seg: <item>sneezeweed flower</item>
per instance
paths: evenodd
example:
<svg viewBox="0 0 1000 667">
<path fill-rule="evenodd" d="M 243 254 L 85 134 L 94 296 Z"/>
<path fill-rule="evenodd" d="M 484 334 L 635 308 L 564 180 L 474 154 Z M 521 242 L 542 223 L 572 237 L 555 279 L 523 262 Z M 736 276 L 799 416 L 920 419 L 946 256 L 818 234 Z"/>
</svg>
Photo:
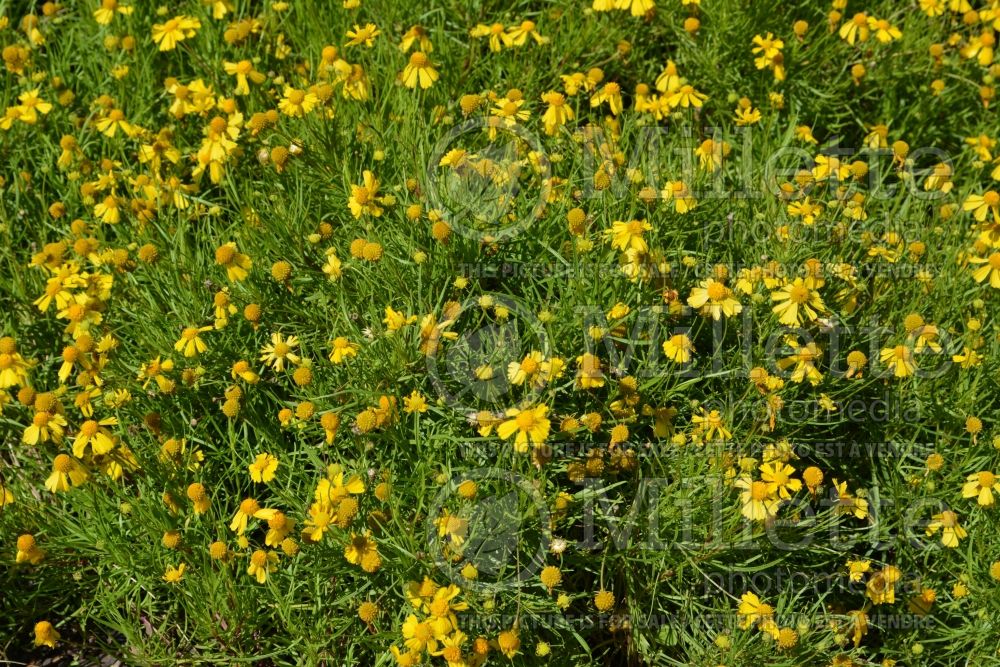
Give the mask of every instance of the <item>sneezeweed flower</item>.
<svg viewBox="0 0 1000 667">
<path fill-rule="evenodd" d="M 44 646 L 54 649 L 60 638 L 60 634 L 49 621 L 39 621 L 34 627 L 34 646 Z"/>
<path fill-rule="evenodd" d="M 408 63 L 400 75 L 400 79 L 404 86 L 412 89 L 418 86 L 422 89 L 426 89 L 432 86 L 439 78 L 439 73 L 432 65 L 427 55 L 421 51 L 417 51 L 410 55 Z"/>
<path fill-rule="evenodd" d="M 73 455 L 79 459 L 84 457 L 90 448 L 90 453 L 99 455 L 106 454 L 115 448 L 116 441 L 115 436 L 105 427 L 119 424 L 117 418 L 111 417 L 98 421 L 91 419 L 83 423 L 73 443 Z"/>
<path fill-rule="evenodd" d="M 902 573 L 896 566 L 888 565 L 871 576 L 866 586 L 866 594 L 874 605 L 887 604 L 893 604 L 895 601 L 895 584 L 902 578 Z"/>
<path fill-rule="evenodd" d="M 298 365 L 301 361 L 301 357 L 293 351 L 298 347 L 298 338 L 292 334 L 286 338 L 280 333 L 276 332 L 271 334 L 270 343 L 265 345 L 261 350 L 260 360 L 280 373 L 286 368 L 286 363 L 290 365 Z"/>
<path fill-rule="evenodd" d="M 120 14 L 124 16 L 132 15 L 133 7 L 118 0 L 101 0 L 100 5 L 93 13 L 94 20 L 100 25 L 110 25 L 116 14 Z"/>
<path fill-rule="evenodd" d="M 972 272 L 973 279 L 978 283 L 982 283 L 988 280 L 991 287 L 996 289 L 1000 289 L 1000 252 L 995 252 L 986 257 L 981 257 L 975 256 L 969 257 L 969 262 L 976 265 L 981 265 Z"/>
<path fill-rule="evenodd" d="M 247 574 L 255 578 L 259 584 L 264 584 L 267 580 L 269 574 L 275 572 L 277 569 L 278 556 L 276 552 L 258 549 L 253 552 L 250 558 L 250 563 L 247 569 Z"/>
<path fill-rule="evenodd" d="M 603 387 L 605 383 L 605 376 L 602 370 L 601 360 L 595 355 L 589 352 L 577 357 L 576 362 L 578 367 L 575 385 L 577 389 L 588 390 Z"/>
<path fill-rule="evenodd" d="M 526 44 L 529 37 L 537 44 L 544 44 L 548 42 L 548 38 L 543 36 L 537 31 L 535 22 L 529 20 L 525 20 L 518 25 L 511 28 L 500 37 L 507 47 L 520 47 Z"/>
<path fill-rule="evenodd" d="M 840 482 L 836 479 L 832 479 L 833 486 L 832 493 L 835 494 L 834 503 L 835 501 L 834 509 L 837 514 L 850 514 L 859 519 L 863 519 L 868 516 L 869 506 L 867 500 L 851 494 L 848 489 L 846 481 Z"/>
<path fill-rule="evenodd" d="M 62 414 L 49 412 L 45 410 L 34 413 L 31 425 L 27 426 L 22 435 L 22 442 L 29 445 L 34 445 L 51 441 L 57 443 L 62 441 L 67 423 Z"/>
<path fill-rule="evenodd" d="M 913 360 L 913 349 L 906 345 L 899 345 L 882 349 L 880 353 L 880 360 L 886 367 L 887 372 L 898 378 L 905 378 L 913 375 L 916 371 L 916 366 Z"/>
<path fill-rule="evenodd" d="M 418 413 L 423 413 L 427 411 L 428 405 L 425 397 L 418 390 L 413 390 L 409 396 L 404 397 L 404 411 L 409 414 Z"/>
<path fill-rule="evenodd" d="M 513 659 L 518 654 L 521 645 L 518 631 L 515 627 L 511 629 L 502 631 L 498 634 L 497 641 L 497 646 L 501 653 L 509 659 Z"/>
<path fill-rule="evenodd" d="M 276 509 L 261 508 L 258 502 L 250 497 L 242 501 L 230 525 L 230 529 L 239 535 L 243 535 L 247 527 L 248 522 L 250 518 L 254 518 L 266 521 L 271 519 L 277 511 Z"/>
<path fill-rule="evenodd" d="M 185 357 L 192 357 L 207 351 L 208 347 L 199 334 L 213 330 L 212 326 L 195 327 L 191 326 L 185 328 L 182 332 L 180 337 L 174 345 L 174 349 L 178 352 L 182 352 Z"/>
<path fill-rule="evenodd" d="M 1000 224 L 1000 193 L 990 190 L 981 195 L 977 194 L 969 194 L 963 205 L 963 210 L 972 212 L 974 219 L 978 222 L 985 222 L 988 216 L 991 216 L 994 224 Z"/>
<path fill-rule="evenodd" d="M 777 315 L 781 323 L 791 327 L 800 326 L 804 321 L 810 322 L 815 320 L 821 312 L 825 311 L 825 306 L 819 292 L 809 287 L 802 278 L 796 278 L 793 282 L 785 284 L 782 288 L 771 294 L 771 299 L 777 302 L 772 311 Z"/>
<path fill-rule="evenodd" d="M 590 101 L 590 106 L 594 108 L 606 103 L 609 109 L 614 116 L 621 114 L 623 110 L 623 105 L 620 85 L 614 82 L 609 82 L 602 87 L 601 90 L 593 95 Z"/>
<path fill-rule="evenodd" d="M 632 220 L 630 221 L 615 221 L 610 229 L 604 231 L 605 237 L 609 239 L 613 247 L 623 251 L 632 250 L 645 255 L 648 251 L 648 245 L 644 237 L 645 232 L 652 230 L 652 225 L 644 220 Z"/>
<path fill-rule="evenodd" d="M 319 103 L 319 99 L 313 91 L 297 89 L 291 86 L 285 86 L 282 99 L 279 101 L 278 108 L 284 114 L 291 117 L 304 117 L 314 109 Z"/>
<path fill-rule="evenodd" d="M 510 408 L 505 413 L 508 418 L 497 427 L 497 433 L 501 439 L 506 440 L 515 435 L 514 446 L 517 453 L 527 453 L 529 442 L 536 446 L 543 444 L 549 435 L 550 427 L 550 420 L 546 417 L 549 409 L 547 405 L 539 405 L 534 407 L 518 408 Z"/>
<path fill-rule="evenodd" d="M 152 24 L 152 39 L 159 47 L 160 51 L 174 50 L 179 42 L 192 37 L 196 35 L 201 26 L 200 21 L 196 18 L 178 15 L 161 24 Z"/>
<path fill-rule="evenodd" d="M 982 471 L 968 476 L 967 480 L 962 489 L 962 494 L 963 498 L 976 498 L 979 505 L 984 507 L 988 507 L 994 504 L 993 491 L 1000 493 L 1000 478 L 991 471 Z"/>
<path fill-rule="evenodd" d="M 256 85 L 260 85 L 267 79 L 266 75 L 260 72 L 255 69 L 252 61 L 244 59 L 237 62 L 224 62 L 223 67 L 226 73 L 237 78 L 237 85 L 234 93 L 237 95 L 247 95 L 250 91 L 250 81 Z"/>
<path fill-rule="evenodd" d="M 558 132 L 559 128 L 565 125 L 574 118 L 574 112 L 572 107 L 566 104 L 566 100 L 564 94 L 553 91 L 542 94 L 542 101 L 548 106 L 542 117 L 543 124 L 546 134 L 550 136 L 554 135 Z"/>
<path fill-rule="evenodd" d="M 39 115 L 45 115 L 49 113 L 53 107 L 53 105 L 41 99 L 39 89 L 34 89 L 20 94 L 18 99 L 21 103 L 18 108 L 20 109 L 19 120 L 27 124 L 36 124 Z"/>
<path fill-rule="evenodd" d="M 774 620 L 774 608 L 770 605 L 765 603 L 755 594 L 751 592 L 746 592 L 741 597 L 737 612 L 740 619 L 739 628 L 746 629 L 755 626 L 762 631 L 770 634 L 773 638 L 777 638 L 779 631 L 778 627 Z"/>
<path fill-rule="evenodd" d="M 242 253 L 238 252 L 235 242 L 228 242 L 218 247 L 215 252 L 215 261 L 217 265 L 225 267 L 228 279 L 232 282 L 242 281 L 249 275 L 249 271 L 252 266 L 252 261 L 248 256 Z"/>
<path fill-rule="evenodd" d="M 351 193 L 348 202 L 348 206 L 353 216 L 357 218 L 367 215 L 374 217 L 380 217 L 384 209 L 380 206 L 382 199 L 379 195 L 380 184 L 371 171 L 364 169 L 362 184 L 350 186 Z"/>
<path fill-rule="evenodd" d="M 689 362 L 694 351 L 694 347 L 689 337 L 684 334 L 675 334 L 662 344 L 663 351 L 667 358 L 675 363 L 682 364 Z"/>
<path fill-rule="evenodd" d="M 707 411 L 701 407 L 701 413 L 692 415 L 691 419 L 697 432 L 704 437 L 704 441 L 709 442 L 716 440 L 725 441 L 732 439 L 732 433 L 726 426 L 724 421 L 719 411 L 715 410 Z"/>
<path fill-rule="evenodd" d="M 257 483 L 269 483 L 274 479 L 279 463 L 278 458 L 268 453 L 262 453 L 257 455 L 254 461 L 248 468 L 249 473 L 252 480 Z"/>
<path fill-rule="evenodd" d="M 712 278 L 708 278 L 700 283 L 698 287 L 693 288 L 687 300 L 689 306 L 698 309 L 703 309 L 706 314 L 710 314 L 714 320 L 720 320 L 722 316 L 733 317 L 742 311 L 742 304 L 733 296 L 733 292 L 725 284 Z"/>
<path fill-rule="evenodd" d="M 790 499 L 792 493 L 797 492 L 802 488 L 802 481 L 791 476 L 796 472 L 793 467 L 779 461 L 771 461 L 760 466 L 761 480 L 767 483 L 769 493 L 786 500 Z"/>
<path fill-rule="evenodd" d="M 941 539 L 942 545 L 949 548 L 954 548 L 958 546 L 961 539 L 967 538 L 967 531 L 959 525 L 957 513 L 949 510 L 946 510 L 933 516 L 931 521 L 926 528 L 926 535 L 931 536 L 939 530 L 942 532 Z"/>
<path fill-rule="evenodd" d="M 366 573 L 375 573 L 381 566 L 382 561 L 375 542 L 372 538 L 370 531 L 366 531 L 362 534 L 351 533 L 349 542 L 344 550 L 344 557 L 350 564 L 359 565 Z"/>
<path fill-rule="evenodd" d="M 35 566 L 44 559 L 45 553 L 37 544 L 34 536 L 30 534 L 23 534 L 17 537 L 15 563 L 29 563 Z"/>
<path fill-rule="evenodd" d="M 186 495 L 192 503 L 195 514 L 202 514 L 208 511 L 211 503 L 204 485 L 196 482 L 189 485 L 186 491 Z"/>
<path fill-rule="evenodd" d="M 346 337 L 338 337 L 330 342 L 331 350 L 329 357 L 330 361 L 335 364 L 341 364 L 349 358 L 356 357 L 357 351 L 361 348 L 358 344 L 350 342 Z"/>
<path fill-rule="evenodd" d="M 175 584 L 180 582 L 183 577 L 186 567 L 186 563 L 180 563 L 178 566 L 168 565 L 163 576 L 163 580 L 169 583 Z"/>
<path fill-rule="evenodd" d="M 772 493 L 769 482 L 761 480 L 754 480 L 748 476 L 743 476 L 734 481 L 734 486 L 740 490 L 741 513 L 746 518 L 752 521 L 764 521 L 775 516 L 781 501 Z"/>
<path fill-rule="evenodd" d="M 673 201 L 675 211 L 680 214 L 684 214 L 689 212 L 697 206 L 697 201 L 691 192 L 690 188 L 681 180 L 667 182 L 661 192 L 661 196 L 668 201 Z"/>
<path fill-rule="evenodd" d="M 87 481 L 89 475 L 83 465 L 78 461 L 66 454 L 59 454 L 54 458 L 52 472 L 46 480 L 45 485 L 48 490 L 54 493 L 64 492 Z"/>
<path fill-rule="evenodd" d="M 374 39 L 382 33 L 374 23 L 368 23 L 363 26 L 355 24 L 352 30 L 347 30 L 346 35 L 349 39 L 345 46 L 352 46 L 363 45 L 370 48 L 374 45 Z"/>
</svg>

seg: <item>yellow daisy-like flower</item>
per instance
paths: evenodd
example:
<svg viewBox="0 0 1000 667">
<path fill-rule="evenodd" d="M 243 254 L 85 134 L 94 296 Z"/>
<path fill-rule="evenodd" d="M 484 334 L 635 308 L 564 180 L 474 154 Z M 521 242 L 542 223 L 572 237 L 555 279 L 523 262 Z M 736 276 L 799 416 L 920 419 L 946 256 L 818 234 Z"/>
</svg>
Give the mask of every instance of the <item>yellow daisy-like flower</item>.
<svg viewBox="0 0 1000 667">
<path fill-rule="evenodd" d="M 185 357 L 192 357 L 204 352 L 208 349 L 206 344 L 199 334 L 213 330 L 213 326 L 205 326 L 203 327 L 186 327 L 182 332 L 180 337 L 174 345 L 174 349 L 178 352 L 182 352 Z"/>
<path fill-rule="evenodd" d="M 992 506 L 994 503 L 993 491 L 1000 493 L 1000 478 L 991 471 L 982 471 L 968 476 L 966 482 L 963 486 L 962 491 L 963 498 L 976 498 L 979 505 L 985 507 Z"/>
<path fill-rule="evenodd" d="M 409 61 L 400 76 L 403 85 L 412 89 L 418 86 L 424 90 L 430 87 L 439 79 L 439 73 L 432 65 L 427 55 L 421 51 L 417 51 L 410 55 Z"/>
<path fill-rule="evenodd" d="M 257 455 L 254 461 L 248 468 L 251 479 L 255 482 L 260 483 L 269 483 L 274 479 L 279 463 L 278 458 L 268 453 L 262 453 Z"/>
<path fill-rule="evenodd" d="M 160 24 L 153 24 L 152 29 L 152 39 L 159 47 L 160 51 L 174 50 L 179 42 L 194 36 L 201 27 L 200 21 L 196 18 L 180 15 Z"/>
<path fill-rule="evenodd" d="M 514 445 L 517 452 L 525 454 L 528 450 L 528 444 L 539 445 L 543 444 L 549 435 L 550 427 L 550 421 L 546 416 L 549 409 L 547 405 L 539 405 L 532 408 L 523 409 L 513 408 L 507 410 L 506 415 L 509 419 L 501 423 L 496 429 L 500 439 L 507 440 L 516 434 Z"/>
<path fill-rule="evenodd" d="M 814 321 L 825 308 L 823 301 L 818 291 L 810 288 L 802 278 L 796 278 L 793 282 L 785 284 L 782 288 L 771 294 L 771 300 L 777 302 L 772 311 L 778 316 L 780 322 L 788 326 L 799 326 L 805 321 Z"/>
<path fill-rule="evenodd" d="M 967 531 L 959 525 L 957 513 L 947 510 L 933 516 L 931 521 L 928 525 L 926 531 L 927 536 L 931 536 L 940 530 L 942 534 L 941 539 L 942 545 L 949 548 L 954 548 L 958 546 L 961 539 L 967 538 Z"/>
</svg>

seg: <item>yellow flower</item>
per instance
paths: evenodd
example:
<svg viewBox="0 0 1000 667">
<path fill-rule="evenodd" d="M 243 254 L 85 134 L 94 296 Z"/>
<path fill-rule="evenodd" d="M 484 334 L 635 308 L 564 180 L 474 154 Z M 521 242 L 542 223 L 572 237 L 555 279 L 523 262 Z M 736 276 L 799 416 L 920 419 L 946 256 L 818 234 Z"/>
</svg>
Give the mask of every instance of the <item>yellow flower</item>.
<svg viewBox="0 0 1000 667">
<path fill-rule="evenodd" d="M 679 364 L 687 363 L 691 358 L 691 354 L 694 350 L 693 344 L 688 336 L 684 334 L 675 334 L 662 344 L 663 350 L 668 359 Z"/>
<path fill-rule="evenodd" d="M 251 576 L 255 577 L 257 582 L 261 584 L 265 583 L 269 573 L 276 571 L 277 567 L 278 557 L 276 552 L 258 549 L 254 551 L 251 557 L 247 572 Z"/>
<path fill-rule="evenodd" d="M 688 305 L 699 310 L 703 308 L 716 320 L 720 320 L 722 316 L 732 317 L 742 312 L 742 306 L 727 286 L 711 277 L 700 283 L 699 287 L 693 288 L 687 300 Z"/>
<path fill-rule="evenodd" d="M 76 460 L 66 454 L 59 454 L 54 458 L 52 474 L 46 480 L 45 485 L 48 490 L 54 493 L 67 491 L 71 486 L 75 487 L 84 483 L 89 476 L 85 468 Z"/>
<path fill-rule="evenodd" d="M 421 89 L 426 89 L 430 87 L 438 80 L 439 76 L 438 72 L 432 65 L 427 55 L 421 51 L 417 51 L 410 55 L 408 63 L 401 74 L 401 80 L 404 86 L 408 88 L 415 88 L 419 85 Z"/>
<path fill-rule="evenodd" d="M 706 441 L 711 441 L 716 439 L 725 441 L 731 438 L 732 434 L 726 427 L 719 411 L 715 410 L 707 411 L 701 407 L 701 413 L 692 415 L 691 419 L 698 432 L 703 435 Z"/>
<path fill-rule="evenodd" d="M 289 86 L 285 86 L 283 96 L 278 105 L 281 112 L 290 117 L 303 117 L 314 109 L 319 103 L 319 99 L 316 94 L 310 91 L 302 90 Z"/>
<path fill-rule="evenodd" d="M 279 460 L 274 456 L 268 453 L 263 453 L 257 455 L 254 461 L 248 468 L 251 479 L 255 482 L 260 483 L 269 483 L 274 479 L 276 470 L 279 464 Z"/>
<path fill-rule="evenodd" d="M 350 46 L 363 45 L 369 48 L 373 46 L 375 38 L 382 33 L 374 23 L 368 23 L 364 26 L 354 25 L 353 30 L 347 30 L 346 35 L 349 39 L 345 46 Z"/>
<path fill-rule="evenodd" d="M 756 481 L 747 476 L 742 476 L 733 483 L 740 491 L 740 500 L 742 504 L 741 512 L 743 516 L 752 521 L 763 521 L 776 515 L 780 501 L 772 492 L 768 482 L 760 480 Z"/>
<path fill-rule="evenodd" d="M 542 95 L 542 101 L 549 106 L 544 113 L 542 119 L 543 124 L 546 134 L 551 136 L 557 133 L 558 129 L 574 118 L 574 112 L 571 106 L 566 104 L 566 100 L 564 95 L 558 92 L 550 91 Z"/>
<path fill-rule="evenodd" d="M 111 417 L 99 421 L 93 420 L 87 420 L 81 425 L 78 433 L 73 442 L 73 455 L 77 458 L 83 458 L 89 446 L 92 454 L 106 454 L 115 448 L 116 440 L 109 430 L 103 427 L 119 424 L 117 418 Z"/>
<path fill-rule="evenodd" d="M 152 29 L 152 36 L 154 43 L 159 44 L 159 51 L 166 51 L 173 50 L 180 41 L 194 36 L 202 25 L 198 19 L 182 15 L 178 15 L 162 24 L 153 24 Z"/>
<path fill-rule="evenodd" d="M 114 18 L 116 13 L 124 15 L 131 15 L 133 11 L 133 6 L 123 4 L 115 0 L 101 0 L 100 5 L 93 13 L 94 20 L 100 25 L 109 25 Z"/>
<path fill-rule="evenodd" d="M 35 647 L 44 645 L 54 649 L 60 638 L 60 634 L 49 621 L 41 621 L 35 624 L 34 631 L 35 636 L 34 643 Z"/>
<path fill-rule="evenodd" d="M 993 223 L 1000 224 L 1000 193 L 991 190 L 981 195 L 973 194 L 968 195 L 963 205 L 963 210 L 972 212 L 976 221 L 980 222 L 984 222 L 988 215 L 992 215 Z"/>
<path fill-rule="evenodd" d="M 19 94 L 19 100 L 21 103 L 19 107 L 20 111 L 19 119 L 28 124 L 33 124 L 37 122 L 38 114 L 44 115 L 49 113 L 52 108 L 52 104 L 44 101 L 39 96 L 40 92 L 38 88 Z"/>
<path fill-rule="evenodd" d="M 814 321 L 825 308 L 823 301 L 818 291 L 810 288 L 802 278 L 796 278 L 793 282 L 785 284 L 782 288 L 771 294 L 771 300 L 777 302 L 772 311 L 777 315 L 781 323 L 791 327 L 800 326 L 805 321 Z"/>
<path fill-rule="evenodd" d="M 365 531 L 364 534 L 351 533 L 349 541 L 344 551 L 344 557 L 350 563 L 354 565 L 360 565 L 364 571 L 371 573 L 379 569 L 381 562 L 381 558 L 378 552 L 376 543 L 371 537 L 371 531 Z"/>
<path fill-rule="evenodd" d="M 509 419 L 500 424 L 496 429 L 500 439 L 507 440 L 516 433 L 515 442 L 515 450 L 520 453 L 527 453 L 529 440 L 535 446 L 543 444 L 549 435 L 550 421 L 546 416 L 548 412 L 548 405 L 539 405 L 533 408 L 518 409 L 514 408 L 506 410 L 506 415 Z"/>
<path fill-rule="evenodd" d="M 183 352 L 185 357 L 192 357 L 205 352 L 208 348 L 204 341 L 199 334 L 205 332 L 213 330 L 213 326 L 205 326 L 203 327 L 186 327 L 182 332 L 180 337 L 174 345 L 174 349 L 179 352 Z"/>
<path fill-rule="evenodd" d="M 165 573 L 163 576 L 163 580 L 169 583 L 179 583 L 183 577 L 186 566 L 184 563 L 180 563 L 177 567 L 170 565 L 167 566 Z"/>
<path fill-rule="evenodd" d="M 986 507 L 990 506 L 994 504 L 993 491 L 1000 493 L 1000 479 L 993 473 L 989 471 L 982 471 L 968 476 L 967 481 L 963 486 L 962 491 L 963 498 L 976 498 L 979 505 Z"/>
<path fill-rule="evenodd" d="M 588 352 L 576 358 L 578 369 L 576 379 L 576 388 L 585 390 L 603 387 L 605 383 L 605 377 L 601 368 L 601 360 L 595 355 Z"/>
<path fill-rule="evenodd" d="M 632 220 L 630 221 L 614 221 L 610 229 L 604 231 L 604 235 L 610 239 L 612 246 L 623 251 L 632 250 L 644 254 L 648 252 L 648 246 L 643 236 L 644 232 L 652 230 L 652 225 L 644 220 Z"/>
<path fill-rule="evenodd" d="M 252 262 L 248 256 L 237 251 L 237 245 L 233 242 L 228 242 L 217 248 L 215 252 L 215 258 L 216 264 L 226 268 L 228 278 L 231 282 L 242 281 L 248 276 L 249 270 L 252 266 Z"/>
<path fill-rule="evenodd" d="M 926 531 L 927 536 L 931 536 L 939 530 L 942 530 L 941 542 L 943 546 L 950 548 L 954 548 L 958 546 L 961 539 L 967 537 L 967 531 L 959 525 L 957 513 L 947 510 L 933 516 L 931 521 L 928 525 Z"/>
<path fill-rule="evenodd" d="M 846 481 L 840 483 L 837 479 L 833 479 L 833 486 L 837 495 L 836 499 L 835 510 L 837 514 L 851 514 L 859 519 L 865 519 L 868 515 L 869 507 L 868 503 L 865 499 L 856 497 L 849 492 Z"/>
<path fill-rule="evenodd" d="M 425 650 L 433 654 L 437 649 L 438 644 L 435 638 L 435 632 L 432 623 L 428 620 L 421 621 L 417 616 L 410 614 L 404 622 L 401 629 L 405 646 L 411 651 L 419 654 Z"/>
<path fill-rule="evenodd" d="M 684 214 L 694 209 L 697 205 L 697 201 L 686 184 L 682 181 L 667 181 L 660 195 L 666 200 L 673 200 L 676 213 Z"/>
<path fill-rule="evenodd" d="M 913 360 L 913 352 L 911 348 L 905 345 L 898 345 L 890 348 L 883 348 L 880 353 L 880 361 L 885 364 L 888 371 L 898 378 L 903 378 L 908 377 L 914 374 L 917 369 Z"/>
<path fill-rule="evenodd" d="M 511 28 L 505 33 L 501 37 L 505 45 L 509 47 L 517 47 L 525 45 L 529 36 L 538 44 L 544 44 L 549 40 L 537 32 L 535 23 L 530 20 L 525 20 L 520 24 Z"/>
<path fill-rule="evenodd" d="M 995 252 L 986 257 L 978 257 L 974 256 L 969 258 L 970 263 L 982 265 L 975 269 L 972 275 L 976 282 L 983 283 L 988 277 L 991 288 L 1000 289 L 1000 252 Z"/>
<path fill-rule="evenodd" d="M 410 414 L 415 412 L 419 413 L 423 413 L 427 411 L 428 407 L 426 399 L 421 393 L 416 390 L 413 390 L 410 395 L 404 398 L 404 411 Z"/>
<path fill-rule="evenodd" d="M 250 497 L 242 501 L 230 525 L 230 529 L 242 536 L 247 527 L 248 522 L 250 518 L 254 518 L 266 521 L 271 519 L 277 511 L 276 509 L 261 508 L 258 502 Z"/>
<path fill-rule="evenodd" d="M 332 363 L 337 364 L 341 364 L 348 358 L 355 357 L 360 346 L 358 344 L 350 342 L 346 337 L 338 337 L 330 342 L 331 350 L 329 358 Z"/>
<path fill-rule="evenodd" d="M 620 114 L 623 109 L 623 105 L 620 85 L 614 82 L 609 82 L 602 87 L 601 90 L 593 95 L 590 101 L 590 106 L 595 108 L 606 102 L 612 114 L 616 116 Z"/>
<path fill-rule="evenodd" d="M 389 332 L 394 332 L 406 325 L 416 322 L 417 318 L 414 314 L 408 317 L 401 312 L 394 311 L 391 306 L 386 306 L 385 311 L 385 317 L 383 321 Z"/>
<path fill-rule="evenodd" d="M 751 592 L 742 594 L 737 613 L 740 617 L 739 628 L 748 629 L 756 624 L 762 631 L 770 631 L 772 625 L 775 635 L 777 632 L 777 627 L 774 623 L 773 617 L 774 611 L 773 607 L 761 601 L 757 595 Z"/>
<path fill-rule="evenodd" d="M 362 185 L 350 185 L 351 192 L 348 202 L 348 206 L 354 218 L 359 218 L 363 215 L 370 215 L 374 217 L 382 216 L 383 210 L 380 205 L 382 200 L 378 195 L 380 184 L 371 171 L 364 169 Z"/>
<path fill-rule="evenodd" d="M 771 494 L 787 500 L 791 498 L 791 493 L 801 490 L 802 486 L 802 481 L 791 476 L 796 472 L 793 467 L 779 461 L 771 461 L 760 466 L 761 480 L 767 483 L 768 491 Z"/>
<path fill-rule="evenodd" d="M 273 367 L 276 371 L 280 372 L 284 370 L 287 363 L 295 366 L 301 362 L 301 357 L 293 351 L 298 345 L 298 338 L 292 334 L 286 338 L 280 333 L 271 333 L 270 344 L 265 345 L 261 350 L 260 362 L 261 361 Z"/>
</svg>

